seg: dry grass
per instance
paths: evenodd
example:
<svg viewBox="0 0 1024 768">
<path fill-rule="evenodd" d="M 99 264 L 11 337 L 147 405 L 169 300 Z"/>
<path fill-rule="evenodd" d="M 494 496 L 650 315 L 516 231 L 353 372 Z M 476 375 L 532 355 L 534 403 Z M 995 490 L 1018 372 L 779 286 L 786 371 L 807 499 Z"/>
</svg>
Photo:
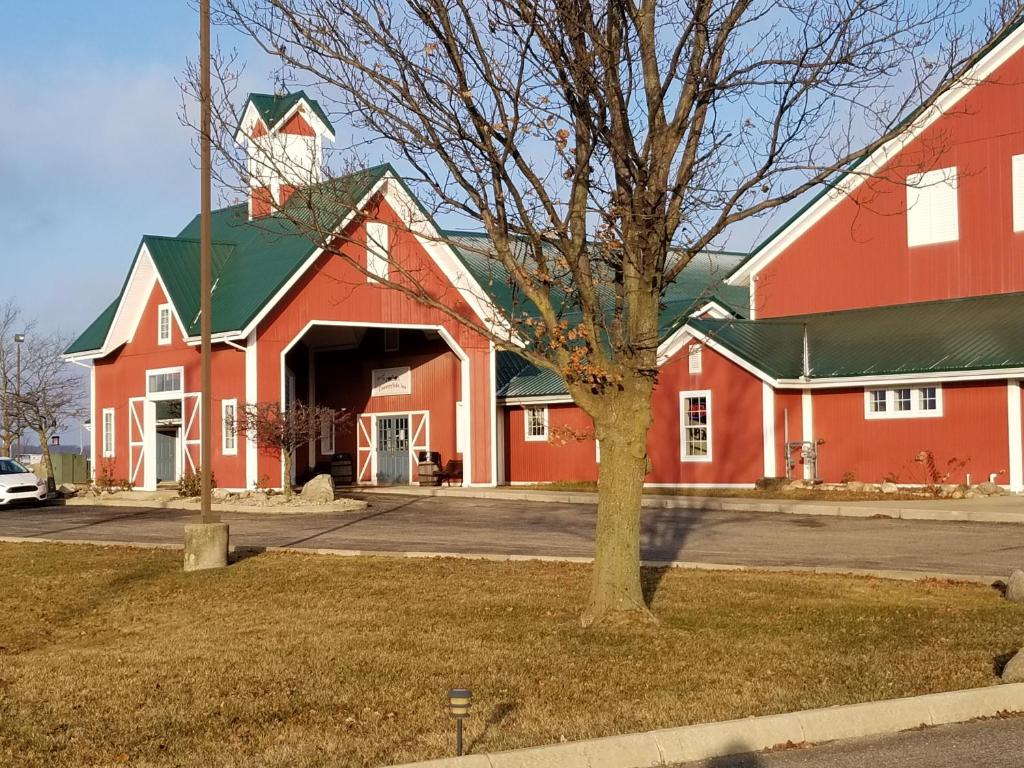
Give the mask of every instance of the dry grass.
<svg viewBox="0 0 1024 768">
<path fill-rule="evenodd" d="M 652 488 L 644 488 L 644 493 L 648 495 L 658 495 L 767 500 L 859 501 L 952 501 L 935 495 L 922 492 L 900 491 L 893 493 L 866 491 L 853 492 L 849 491 L 817 489 L 812 488 L 788 490 L 762 490 L 751 488 Z M 560 492 L 597 492 L 597 483 L 590 481 L 559 481 L 555 482 L 515 486 L 515 490 L 553 491 Z"/>
<path fill-rule="evenodd" d="M 587 588 L 588 569 L 581 566 L 448 560 L 350 559 L 286 554 L 253 556 L 224 571 L 183 575 L 178 552 L 41 544 L 0 545 L 0 764 L 15 766 L 368 766 L 441 756 L 451 752 L 451 725 L 443 711 L 444 692 L 457 684 L 473 688 L 478 704 L 468 726 L 468 743 L 474 752 L 995 683 L 992 660 L 1024 643 L 1024 612 L 985 587 L 939 583 L 894 583 L 860 578 L 687 571 L 661 572 L 653 600 L 660 626 L 583 632 L 576 617 Z"/>
</svg>

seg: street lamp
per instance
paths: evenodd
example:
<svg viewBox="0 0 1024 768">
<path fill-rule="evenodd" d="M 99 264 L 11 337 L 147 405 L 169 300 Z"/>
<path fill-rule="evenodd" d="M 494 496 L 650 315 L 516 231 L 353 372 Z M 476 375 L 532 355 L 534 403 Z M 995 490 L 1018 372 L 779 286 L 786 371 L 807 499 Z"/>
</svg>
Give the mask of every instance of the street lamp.
<svg viewBox="0 0 1024 768">
<path fill-rule="evenodd" d="M 16 397 L 15 402 L 21 405 L 21 345 L 26 338 L 24 333 L 16 333 L 14 336 L 14 341 L 16 345 Z M 16 410 L 14 430 L 15 443 L 14 458 L 18 456 L 21 447 L 20 442 L 21 431 L 20 414 L 20 410 Z"/>
<path fill-rule="evenodd" d="M 472 692 L 467 689 L 458 688 L 448 691 L 449 713 L 456 721 L 456 750 L 457 756 L 463 756 L 463 720 L 469 715 L 472 699 Z"/>
</svg>

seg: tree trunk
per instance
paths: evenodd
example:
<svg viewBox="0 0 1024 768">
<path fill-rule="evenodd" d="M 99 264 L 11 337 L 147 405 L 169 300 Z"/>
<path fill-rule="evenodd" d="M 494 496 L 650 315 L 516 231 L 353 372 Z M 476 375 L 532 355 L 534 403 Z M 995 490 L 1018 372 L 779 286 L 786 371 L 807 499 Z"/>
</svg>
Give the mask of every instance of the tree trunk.
<svg viewBox="0 0 1024 768">
<path fill-rule="evenodd" d="M 590 596 L 581 620 L 584 626 L 607 620 L 639 618 L 650 621 L 654 618 L 645 603 L 642 587 L 640 560 L 640 513 L 644 479 L 648 469 L 647 434 L 650 423 L 650 400 L 648 391 L 647 397 L 637 396 L 618 398 L 601 406 L 594 416 L 596 432 L 600 440 L 600 460 L 598 480 L 598 507 L 595 555 Z"/>
<path fill-rule="evenodd" d="M 284 462 L 283 491 L 285 497 L 290 499 L 293 493 L 292 482 L 292 474 L 293 456 L 291 450 L 284 450 Z"/>
<path fill-rule="evenodd" d="M 43 457 L 43 463 L 47 477 L 46 476 L 48 490 L 52 490 L 55 486 L 55 477 L 48 436 L 44 431 L 40 433 L 41 448 Z"/>
</svg>

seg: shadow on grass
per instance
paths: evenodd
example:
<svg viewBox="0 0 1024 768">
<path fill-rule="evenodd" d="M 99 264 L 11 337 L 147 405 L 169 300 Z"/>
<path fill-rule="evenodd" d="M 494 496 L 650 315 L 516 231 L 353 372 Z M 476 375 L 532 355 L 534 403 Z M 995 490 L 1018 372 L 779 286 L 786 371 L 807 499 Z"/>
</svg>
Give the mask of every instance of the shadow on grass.
<svg viewBox="0 0 1024 768">
<path fill-rule="evenodd" d="M 997 678 L 1001 677 L 1006 666 L 1012 658 L 1016 655 L 1017 651 L 1012 650 L 1005 653 L 999 654 L 993 658 L 992 667 L 993 673 Z"/>
<path fill-rule="evenodd" d="M 470 740 L 466 749 L 466 754 L 473 754 L 477 745 L 486 743 L 486 738 L 492 730 L 500 727 L 505 720 L 514 712 L 517 707 L 516 703 L 506 701 L 498 704 L 488 718 L 485 720 L 483 729 Z"/>
<path fill-rule="evenodd" d="M 266 547 L 258 546 L 235 546 L 229 554 L 228 561 L 229 565 L 233 565 L 254 557 L 256 557 L 266 552 Z"/>
</svg>

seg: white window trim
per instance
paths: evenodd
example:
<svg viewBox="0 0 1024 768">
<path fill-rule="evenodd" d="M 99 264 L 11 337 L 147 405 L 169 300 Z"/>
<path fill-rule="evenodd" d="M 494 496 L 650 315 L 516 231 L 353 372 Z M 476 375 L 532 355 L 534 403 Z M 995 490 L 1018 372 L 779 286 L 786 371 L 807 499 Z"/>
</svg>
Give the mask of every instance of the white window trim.
<svg viewBox="0 0 1024 768">
<path fill-rule="evenodd" d="M 1017 233 L 1024 232 L 1024 154 L 1011 156 L 1011 190 L 1013 231 Z"/>
<path fill-rule="evenodd" d="M 920 386 L 901 386 L 890 388 L 873 387 L 864 389 L 864 411 L 865 419 L 872 420 L 921 418 L 941 418 L 944 412 L 942 386 L 937 383 Z M 895 407 L 896 401 L 896 392 L 900 389 L 911 389 L 911 411 L 897 411 Z M 934 388 L 936 393 L 936 408 L 932 410 L 925 410 L 921 408 L 921 390 L 926 388 Z M 884 391 L 886 395 L 886 410 L 882 412 L 871 411 L 872 399 L 872 393 L 877 391 Z"/>
<path fill-rule="evenodd" d="M 173 321 L 172 308 L 170 303 L 166 303 L 158 306 L 158 345 L 169 345 L 172 343 L 173 331 Z M 167 332 L 165 337 L 163 331 L 163 319 L 165 312 L 167 320 Z"/>
<path fill-rule="evenodd" d="M 116 454 L 116 438 L 115 423 L 116 413 L 114 408 L 104 408 L 102 411 L 101 423 L 103 432 L 101 441 L 103 458 L 114 458 Z M 109 415 L 109 430 L 107 421 Z"/>
<path fill-rule="evenodd" d="M 702 373 L 702 356 L 703 347 L 700 343 L 695 343 L 690 346 L 688 357 L 688 373 L 691 375 L 698 375 Z"/>
<path fill-rule="evenodd" d="M 713 427 L 712 396 L 711 389 L 696 390 L 681 391 L 679 395 L 679 418 L 678 416 L 680 447 L 680 462 L 711 463 L 713 455 L 712 431 Z M 706 407 L 707 419 L 706 423 L 707 437 L 707 455 L 687 455 L 686 426 L 684 422 L 685 412 L 685 399 L 703 396 L 706 400 Z"/>
<path fill-rule="evenodd" d="M 384 222 L 376 221 L 368 221 L 365 226 L 366 238 L 366 247 L 367 281 L 371 283 L 389 279 L 390 241 L 390 228 Z"/>
<path fill-rule="evenodd" d="M 908 175 L 906 179 L 907 243 L 910 248 L 959 241 L 959 219 L 958 215 L 959 197 L 958 170 L 956 166 Z M 950 209 L 935 209 L 936 198 L 945 193 L 951 193 L 954 198 Z"/>
<path fill-rule="evenodd" d="M 183 366 L 179 366 L 157 369 L 146 369 L 145 376 L 146 397 L 150 400 L 161 400 L 180 399 L 184 393 L 184 370 Z M 177 390 L 162 392 L 150 392 L 150 377 L 154 375 L 167 374 L 172 374 L 177 372 L 180 376 L 180 388 Z"/>
<path fill-rule="evenodd" d="M 524 420 L 524 440 L 528 442 L 547 442 L 549 434 L 549 410 L 547 405 L 536 405 L 534 406 L 523 406 Z M 534 410 L 538 410 L 542 411 L 544 431 L 544 435 L 531 435 L 530 430 L 530 418 L 529 413 Z"/>
<path fill-rule="evenodd" d="M 236 427 L 238 420 L 238 412 L 237 399 L 227 399 L 222 401 L 221 415 L 222 435 L 222 454 L 226 456 L 233 456 L 238 454 L 238 435 Z M 229 407 L 232 409 L 233 417 L 233 422 L 230 430 L 228 426 L 227 411 Z"/>
<path fill-rule="evenodd" d="M 333 411 L 330 417 L 321 419 L 321 424 L 319 445 L 320 455 L 333 455 L 335 451 L 335 433 Z"/>
</svg>

